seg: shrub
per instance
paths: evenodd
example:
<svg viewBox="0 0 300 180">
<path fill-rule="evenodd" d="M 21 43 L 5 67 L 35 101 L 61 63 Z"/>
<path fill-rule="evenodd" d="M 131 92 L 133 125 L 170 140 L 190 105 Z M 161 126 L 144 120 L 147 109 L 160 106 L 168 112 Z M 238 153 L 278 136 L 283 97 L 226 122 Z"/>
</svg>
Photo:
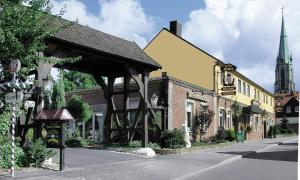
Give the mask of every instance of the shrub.
<svg viewBox="0 0 300 180">
<path fill-rule="evenodd" d="M 249 126 L 246 127 L 246 132 L 249 133 L 251 133 L 253 131 L 253 127 Z"/>
<path fill-rule="evenodd" d="M 164 148 L 170 148 L 174 149 L 183 148 L 185 147 L 185 136 L 183 131 L 181 130 L 176 129 L 172 130 L 167 130 L 163 132 L 162 133 L 161 140 L 161 147 Z"/>
<path fill-rule="evenodd" d="M 12 149 L 11 142 L 9 141 L 4 141 L 0 142 L 0 168 L 2 168 L 7 169 L 11 167 L 11 152 L 12 154 L 11 147 Z M 24 161 L 27 159 L 23 157 L 25 157 L 25 154 L 22 149 L 19 145 L 20 144 L 16 143 L 15 152 L 15 165 L 19 167 L 22 167 L 28 164 Z"/>
<path fill-rule="evenodd" d="M 213 142 L 216 143 L 221 143 L 226 142 L 226 140 L 228 136 L 228 134 L 226 130 L 222 127 L 220 127 L 217 132 L 217 133 L 212 139 Z"/>
<path fill-rule="evenodd" d="M 30 159 L 30 161 L 34 167 L 41 167 L 41 164 L 47 159 L 54 156 L 56 154 L 51 150 L 46 148 L 46 147 L 41 139 L 38 139 L 31 147 L 26 150 L 27 155 Z"/>
<path fill-rule="evenodd" d="M 65 142 L 68 147 L 82 147 L 83 146 L 82 141 L 78 138 L 72 138 L 67 140 L 65 141 L 67 142 Z"/>
<path fill-rule="evenodd" d="M 227 136 L 228 134 L 227 139 L 230 141 L 234 141 L 236 138 L 236 134 L 234 130 L 233 129 L 229 129 L 227 132 Z"/>
</svg>

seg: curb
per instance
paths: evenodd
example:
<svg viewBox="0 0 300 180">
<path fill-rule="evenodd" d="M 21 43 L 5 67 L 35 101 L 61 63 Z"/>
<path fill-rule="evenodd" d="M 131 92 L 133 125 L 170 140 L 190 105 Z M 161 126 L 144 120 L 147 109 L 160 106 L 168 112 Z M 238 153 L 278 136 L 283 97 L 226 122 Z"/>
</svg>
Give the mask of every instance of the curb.
<svg viewBox="0 0 300 180">
<path fill-rule="evenodd" d="M 287 140 L 274 144 L 272 144 L 256 151 L 249 152 L 242 155 L 237 155 L 233 157 L 226 159 L 217 164 L 201 170 L 197 172 L 195 172 L 191 174 L 186 175 L 173 179 L 174 180 L 181 180 L 186 179 L 210 170 L 218 167 L 235 161 L 239 159 L 241 159 L 247 156 L 252 154 L 259 153 L 268 149 L 278 146 L 278 145 L 288 143 L 299 139 L 297 138 L 292 139 Z"/>
</svg>

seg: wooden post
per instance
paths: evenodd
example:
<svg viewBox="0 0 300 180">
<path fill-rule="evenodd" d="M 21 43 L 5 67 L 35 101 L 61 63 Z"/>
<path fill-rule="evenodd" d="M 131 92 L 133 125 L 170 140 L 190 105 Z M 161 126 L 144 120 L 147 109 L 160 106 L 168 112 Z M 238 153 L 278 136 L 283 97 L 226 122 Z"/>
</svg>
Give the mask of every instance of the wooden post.
<svg viewBox="0 0 300 180">
<path fill-rule="evenodd" d="M 82 122 L 82 139 L 85 139 L 85 122 Z"/>
<path fill-rule="evenodd" d="M 130 83 L 130 79 L 132 79 L 128 76 L 124 77 L 124 86 L 123 95 L 124 93 L 123 100 L 123 121 L 126 122 L 126 128 L 125 126 L 126 130 L 125 129 L 126 133 L 125 141 L 128 142 L 129 140 L 130 135 L 129 130 L 130 126 L 130 122 L 127 117 L 128 113 L 128 97 L 129 93 L 128 92 Z"/>
<path fill-rule="evenodd" d="M 148 88 L 149 74 L 148 72 L 144 72 L 142 75 L 142 80 L 144 87 L 144 91 L 143 89 L 144 94 L 143 103 L 143 114 L 142 118 L 143 124 L 142 143 L 143 148 L 148 146 L 148 110 Z"/>
<path fill-rule="evenodd" d="M 95 114 L 93 114 L 92 121 L 92 125 L 93 137 L 93 141 L 95 144 Z"/>
</svg>

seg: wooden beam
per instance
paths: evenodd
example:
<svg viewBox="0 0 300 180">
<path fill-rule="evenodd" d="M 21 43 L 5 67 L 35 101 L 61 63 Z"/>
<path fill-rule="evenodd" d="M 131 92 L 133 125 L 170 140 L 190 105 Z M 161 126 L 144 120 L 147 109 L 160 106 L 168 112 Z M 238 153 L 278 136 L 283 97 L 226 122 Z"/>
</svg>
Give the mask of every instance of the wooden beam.
<svg viewBox="0 0 300 180">
<path fill-rule="evenodd" d="M 129 92 L 128 92 L 130 84 L 130 80 L 131 80 L 130 76 L 126 76 L 125 75 L 124 80 L 123 86 L 124 85 L 123 89 L 124 93 L 123 98 L 123 121 L 125 122 L 126 126 L 127 129 L 130 127 L 130 122 L 127 117 L 128 115 L 128 111 L 129 97 L 128 99 Z M 125 138 L 128 143 L 129 137 L 130 139 L 130 134 L 128 130 L 127 130 L 126 135 L 126 137 Z"/>
<path fill-rule="evenodd" d="M 142 80 L 144 87 L 143 91 L 144 93 L 143 109 L 142 122 L 143 126 L 142 141 L 142 145 L 143 147 L 147 147 L 148 145 L 148 90 L 149 74 L 148 72 L 144 72 L 142 75 Z"/>
</svg>

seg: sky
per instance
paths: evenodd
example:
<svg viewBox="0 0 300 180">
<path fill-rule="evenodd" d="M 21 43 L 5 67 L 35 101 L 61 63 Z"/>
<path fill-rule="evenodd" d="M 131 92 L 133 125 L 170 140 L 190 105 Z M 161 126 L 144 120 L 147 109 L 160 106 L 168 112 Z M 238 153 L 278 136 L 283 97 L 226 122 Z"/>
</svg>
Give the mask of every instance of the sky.
<svg viewBox="0 0 300 180">
<path fill-rule="evenodd" d="M 207 52 L 219 59 L 227 63 L 231 63 L 237 66 L 237 70 L 261 86 L 272 92 L 274 91 L 275 72 L 276 58 L 278 53 L 281 23 L 282 5 L 284 5 L 285 24 L 288 38 L 289 48 L 293 55 L 294 75 L 296 86 L 296 90 L 300 90 L 300 28 L 299 24 L 300 14 L 300 0 L 187 0 L 88 0 L 52 0 L 53 6 L 52 13 L 57 14 L 64 6 L 65 12 L 63 18 L 74 21 L 78 19 L 79 23 L 116 36 L 129 40 L 134 41 L 142 48 L 164 27 L 168 28 L 170 20 L 178 20 L 182 25 L 182 37 Z"/>
</svg>

